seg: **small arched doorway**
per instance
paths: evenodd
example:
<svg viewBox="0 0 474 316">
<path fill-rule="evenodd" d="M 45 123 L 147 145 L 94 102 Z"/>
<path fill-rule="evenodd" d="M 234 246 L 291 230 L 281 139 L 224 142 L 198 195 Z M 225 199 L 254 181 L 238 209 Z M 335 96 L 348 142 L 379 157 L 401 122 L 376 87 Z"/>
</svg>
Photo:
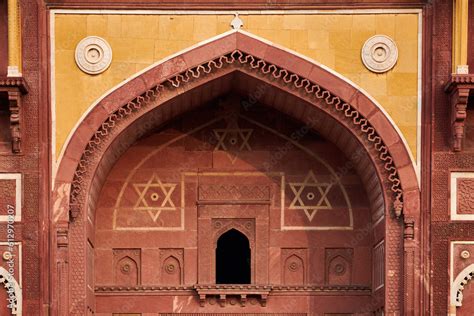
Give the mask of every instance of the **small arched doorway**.
<svg viewBox="0 0 474 316">
<path fill-rule="evenodd" d="M 216 253 L 216 284 L 251 284 L 251 270 L 250 266 L 251 260 L 251 253 L 248 238 L 238 230 L 232 229 L 220 236 L 217 242 Z"/>
</svg>

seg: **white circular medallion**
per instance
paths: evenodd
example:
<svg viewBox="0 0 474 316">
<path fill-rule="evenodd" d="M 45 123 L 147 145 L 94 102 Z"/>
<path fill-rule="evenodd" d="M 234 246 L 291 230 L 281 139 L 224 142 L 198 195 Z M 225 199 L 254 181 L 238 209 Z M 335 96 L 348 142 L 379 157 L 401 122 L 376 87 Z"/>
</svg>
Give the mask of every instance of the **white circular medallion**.
<svg viewBox="0 0 474 316">
<path fill-rule="evenodd" d="M 393 68 L 397 61 L 398 57 L 398 51 L 397 47 L 395 43 L 390 37 L 383 35 L 375 35 L 370 38 L 364 43 L 361 54 L 363 63 L 370 71 L 378 73 L 382 73 L 387 71 Z"/>
<path fill-rule="evenodd" d="M 467 250 L 463 250 L 460 255 L 462 259 L 463 258 L 464 259 L 468 259 L 470 256 L 470 252 Z"/>
<path fill-rule="evenodd" d="M 75 57 L 76 63 L 81 70 L 86 73 L 91 74 L 99 74 L 103 72 L 110 66 L 112 59 L 112 51 L 110 45 L 102 38 L 95 36 L 90 36 L 81 40 L 76 47 L 75 53 Z"/>
</svg>

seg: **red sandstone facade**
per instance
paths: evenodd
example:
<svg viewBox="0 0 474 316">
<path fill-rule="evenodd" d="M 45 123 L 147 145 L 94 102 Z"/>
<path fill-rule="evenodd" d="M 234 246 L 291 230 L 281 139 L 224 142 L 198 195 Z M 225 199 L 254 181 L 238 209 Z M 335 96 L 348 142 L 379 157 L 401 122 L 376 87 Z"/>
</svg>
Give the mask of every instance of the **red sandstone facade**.
<svg viewBox="0 0 474 316">
<path fill-rule="evenodd" d="M 297 3 L 254 1 L 227 3 L 202 1 L 146 2 L 59 1 L 21 2 L 22 77 L 7 77 L 6 3 L 0 4 L 0 125 L 0 213 L 6 225 L 0 225 L 0 252 L 22 253 L 14 258 L 17 302 L 21 302 L 22 315 L 259 315 L 444 315 L 452 313 L 456 300 L 463 305 L 454 308 L 456 316 L 474 314 L 473 270 L 474 224 L 468 217 L 474 212 L 474 141 L 474 75 L 451 75 L 453 1 L 302 1 Z M 229 10 L 378 8 L 422 9 L 423 31 L 422 56 L 421 167 L 419 180 L 401 136 L 378 105 L 364 93 L 329 70 L 287 50 L 276 47 L 245 32 L 233 32 L 193 48 L 157 64 L 104 96 L 83 118 L 70 138 L 53 179 L 51 175 L 52 119 L 50 108 L 49 10 L 57 9 L 179 9 Z M 226 247 L 235 249 L 248 267 L 248 280 L 226 283 L 220 257 Z M 474 5 L 469 2 L 468 64 L 473 69 Z M 13 252 L 7 245 L 9 204 L 15 216 Z M 13 314 L 5 304 L 8 293 L 0 288 L 0 315 Z M 8 271 L 8 257 L 0 265 Z M 453 217 L 453 198 L 457 209 Z M 24 198 L 17 200 L 18 190 Z"/>
</svg>

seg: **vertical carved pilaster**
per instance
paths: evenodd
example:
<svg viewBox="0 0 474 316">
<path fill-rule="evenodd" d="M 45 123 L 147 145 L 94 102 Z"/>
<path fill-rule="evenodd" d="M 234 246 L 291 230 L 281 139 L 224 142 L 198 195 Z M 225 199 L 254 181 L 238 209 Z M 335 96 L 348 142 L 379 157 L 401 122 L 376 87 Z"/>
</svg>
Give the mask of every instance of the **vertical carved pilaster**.
<svg viewBox="0 0 474 316">
<path fill-rule="evenodd" d="M 407 217 L 406 217 L 404 221 L 404 238 L 409 240 L 413 240 L 414 238 L 414 231 L 415 221 L 413 218 Z"/>
<path fill-rule="evenodd" d="M 56 259 L 57 271 L 57 277 L 56 281 L 58 291 L 57 304 L 57 316 L 68 316 L 68 290 L 69 286 L 68 277 L 68 259 L 69 245 L 68 230 L 67 226 L 62 226 L 57 229 L 57 233 L 56 237 L 57 241 L 57 254 Z"/>
<path fill-rule="evenodd" d="M 418 261 L 416 255 L 417 246 L 415 240 L 415 218 L 409 217 L 405 217 L 404 220 L 404 265 L 403 269 L 404 271 L 403 275 L 404 289 L 404 315 L 415 315 L 415 303 L 419 295 L 418 289 L 415 287 L 416 281 L 416 276 L 420 274 L 417 270 L 417 263 Z"/>
</svg>

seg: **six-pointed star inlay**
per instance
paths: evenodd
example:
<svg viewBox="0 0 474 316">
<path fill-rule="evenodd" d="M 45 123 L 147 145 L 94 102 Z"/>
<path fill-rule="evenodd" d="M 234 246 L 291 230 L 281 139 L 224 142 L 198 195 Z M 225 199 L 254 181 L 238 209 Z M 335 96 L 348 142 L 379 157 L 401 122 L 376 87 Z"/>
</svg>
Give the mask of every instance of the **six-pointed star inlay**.
<svg viewBox="0 0 474 316">
<path fill-rule="evenodd" d="M 172 193 L 175 189 L 177 184 L 171 183 L 163 183 L 157 175 L 154 173 L 146 183 L 134 183 L 133 186 L 139 196 L 135 204 L 134 209 L 137 211 L 147 211 L 154 223 L 158 219 L 162 211 L 174 211 L 176 208 L 171 198 Z"/>
<path fill-rule="evenodd" d="M 217 143 L 214 150 L 216 151 L 221 150 L 226 152 L 233 165 L 238 157 L 238 152 L 251 150 L 249 143 L 250 136 L 252 135 L 253 129 L 246 129 L 236 126 L 233 128 L 228 127 L 224 129 L 214 129 L 213 131 L 217 139 Z"/>
<path fill-rule="evenodd" d="M 302 210 L 304 211 L 309 221 L 312 221 L 318 210 L 325 210 L 332 209 L 331 203 L 328 201 L 327 195 L 333 185 L 329 183 L 322 183 L 318 182 L 312 170 L 310 170 L 302 182 L 289 183 L 290 188 L 294 194 L 294 198 L 290 204 L 289 209 Z"/>
</svg>

